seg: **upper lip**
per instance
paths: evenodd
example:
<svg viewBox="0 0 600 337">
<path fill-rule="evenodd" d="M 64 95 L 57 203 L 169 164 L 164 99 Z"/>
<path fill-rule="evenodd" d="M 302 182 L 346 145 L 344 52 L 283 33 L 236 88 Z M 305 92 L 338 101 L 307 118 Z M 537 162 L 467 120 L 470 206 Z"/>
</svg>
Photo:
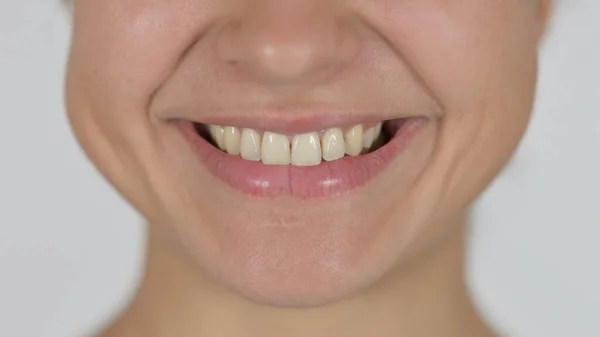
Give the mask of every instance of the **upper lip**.
<svg viewBox="0 0 600 337">
<path fill-rule="evenodd" d="M 245 108 L 238 113 L 231 111 L 224 113 L 214 113 L 207 112 L 202 114 L 191 112 L 187 113 L 181 112 L 178 117 L 169 118 L 175 120 L 185 120 L 191 122 L 205 124 L 211 124 L 223 126 L 234 126 L 242 128 L 249 128 L 257 130 L 274 132 L 282 134 L 299 134 L 322 130 L 334 127 L 344 127 L 358 124 L 375 123 L 382 121 L 401 118 L 420 117 L 427 117 L 425 114 L 421 115 L 404 113 L 404 114 L 392 110 L 388 111 L 368 111 L 349 108 L 335 108 L 319 106 L 312 107 L 276 109 L 272 108 L 251 109 Z"/>
</svg>

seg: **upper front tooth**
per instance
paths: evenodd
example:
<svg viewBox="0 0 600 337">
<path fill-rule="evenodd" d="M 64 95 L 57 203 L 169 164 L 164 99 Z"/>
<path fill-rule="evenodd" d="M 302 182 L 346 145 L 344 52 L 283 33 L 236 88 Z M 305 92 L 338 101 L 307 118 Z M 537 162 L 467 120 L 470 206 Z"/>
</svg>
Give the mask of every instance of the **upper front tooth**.
<svg viewBox="0 0 600 337">
<path fill-rule="evenodd" d="M 320 164 L 322 156 L 320 139 L 317 132 L 296 135 L 292 141 L 291 164 L 298 166 L 312 166 Z"/>
<path fill-rule="evenodd" d="M 327 161 L 331 161 L 339 159 L 343 157 L 346 150 L 344 138 L 342 131 L 338 128 L 331 128 L 326 131 L 323 137 L 322 143 L 323 155 L 323 159 Z"/>
<path fill-rule="evenodd" d="M 360 154 L 363 148 L 362 144 L 363 140 L 363 128 L 361 124 L 356 125 L 346 132 L 345 139 L 346 154 L 352 156 L 356 156 Z"/>
<path fill-rule="evenodd" d="M 240 154 L 240 149 L 241 133 L 238 128 L 229 126 L 224 127 L 224 145 L 227 152 L 232 155 L 236 155 Z"/>
<path fill-rule="evenodd" d="M 291 147 L 288 136 L 271 132 L 265 132 L 263 136 L 255 130 L 247 128 L 241 129 L 231 126 L 222 127 L 217 125 L 209 125 L 209 132 L 216 145 L 221 149 L 232 155 L 240 155 L 247 160 L 258 161 L 262 160 L 263 164 L 282 165 L 310 166 L 320 164 L 321 160 L 331 161 L 339 159 L 345 155 L 356 156 L 362 153 L 363 148 L 371 148 L 375 140 L 379 138 L 382 128 L 382 121 L 365 131 L 362 124 L 355 125 L 344 134 L 340 128 L 331 128 L 326 130 L 320 141 L 318 132 L 313 132 L 294 136 Z"/>
<path fill-rule="evenodd" d="M 290 154 L 290 144 L 289 140 L 287 136 L 270 132 L 265 132 L 263 136 L 261 152 L 262 161 L 264 164 L 275 165 L 286 165 L 290 164 L 291 159 Z"/>
<path fill-rule="evenodd" d="M 224 131 L 223 127 L 216 125 L 210 125 L 209 127 L 209 131 L 213 140 L 216 144 L 219 149 L 224 150 L 225 146 L 224 145 Z"/>
<path fill-rule="evenodd" d="M 252 129 L 244 128 L 242 131 L 241 139 L 241 143 L 240 147 L 241 157 L 247 160 L 257 161 L 261 161 L 261 135 L 256 131 Z"/>
</svg>

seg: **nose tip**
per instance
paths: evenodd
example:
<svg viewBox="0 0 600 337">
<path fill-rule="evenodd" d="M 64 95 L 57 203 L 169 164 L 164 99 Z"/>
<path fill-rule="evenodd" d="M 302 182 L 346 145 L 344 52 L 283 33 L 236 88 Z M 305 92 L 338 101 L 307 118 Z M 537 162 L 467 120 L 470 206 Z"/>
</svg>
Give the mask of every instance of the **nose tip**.
<svg viewBox="0 0 600 337">
<path fill-rule="evenodd" d="M 237 70 L 264 84 L 301 83 L 322 78 L 344 66 L 355 57 L 359 49 L 358 37 L 348 22 L 338 15 L 319 7 L 306 4 L 317 0 L 304 0 L 304 6 L 289 6 L 290 0 L 262 1 L 263 5 L 255 6 L 236 21 L 226 26 L 219 36 L 218 51 L 221 58 Z"/>
<path fill-rule="evenodd" d="M 270 78 L 278 82 L 282 81 L 298 79 L 327 68 L 335 63 L 329 51 L 324 48 L 331 48 L 325 44 L 321 47 L 317 45 L 311 45 L 309 41 L 292 41 L 288 40 L 279 42 L 264 40 L 246 49 L 247 53 L 245 61 L 240 62 L 248 65 L 257 74 L 264 78 Z"/>
</svg>

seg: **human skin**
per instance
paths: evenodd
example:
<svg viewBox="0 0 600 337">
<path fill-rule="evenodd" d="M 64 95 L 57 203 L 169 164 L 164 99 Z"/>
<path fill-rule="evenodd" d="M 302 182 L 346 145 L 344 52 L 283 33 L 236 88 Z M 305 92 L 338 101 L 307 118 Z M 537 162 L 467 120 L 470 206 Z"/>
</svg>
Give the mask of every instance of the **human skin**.
<svg viewBox="0 0 600 337">
<path fill-rule="evenodd" d="M 68 114 L 78 141 L 99 170 L 150 223 L 149 256 L 144 280 L 130 308 L 105 335 L 116 336 L 322 336 L 485 336 L 491 334 L 474 311 L 462 278 L 465 222 L 468 206 L 508 162 L 528 125 L 536 86 L 538 49 L 550 7 L 550 0 L 394 0 L 323 1 L 319 0 L 187 0 L 107 1 L 77 0 L 74 4 L 73 36 L 67 74 L 66 97 Z M 252 127 L 293 135 L 299 124 L 311 131 L 358 122 L 371 123 L 417 115 L 424 121 L 417 132 L 373 177 L 353 188 L 307 196 L 288 190 L 267 196 L 248 193 L 219 179 L 181 131 L 181 121 Z"/>
</svg>

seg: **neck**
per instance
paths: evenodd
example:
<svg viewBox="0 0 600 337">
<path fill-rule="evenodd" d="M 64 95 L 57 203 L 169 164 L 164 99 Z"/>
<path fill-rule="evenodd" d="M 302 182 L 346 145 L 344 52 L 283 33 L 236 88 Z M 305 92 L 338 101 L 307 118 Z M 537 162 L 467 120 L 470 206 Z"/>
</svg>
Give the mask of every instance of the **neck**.
<svg viewBox="0 0 600 337">
<path fill-rule="evenodd" d="M 463 225 L 425 255 L 418 257 L 400 267 L 372 288 L 352 298 L 327 306 L 309 309 L 285 309 L 268 307 L 252 303 L 237 296 L 213 282 L 191 261 L 154 233 L 150 235 L 148 259 L 145 278 L 134 301 L 124 315 L 107 336 L 143 335 L 151 337 L 174 336 L 188 337 L 217 336 L 285 336 L 298 337 L 353 336 L 408 337 L 417 336 L 480 337 L 492 335 L 479 318 L 468 295 L 464 280 L 464 238 L 465 226 Z"/>
</svg>

